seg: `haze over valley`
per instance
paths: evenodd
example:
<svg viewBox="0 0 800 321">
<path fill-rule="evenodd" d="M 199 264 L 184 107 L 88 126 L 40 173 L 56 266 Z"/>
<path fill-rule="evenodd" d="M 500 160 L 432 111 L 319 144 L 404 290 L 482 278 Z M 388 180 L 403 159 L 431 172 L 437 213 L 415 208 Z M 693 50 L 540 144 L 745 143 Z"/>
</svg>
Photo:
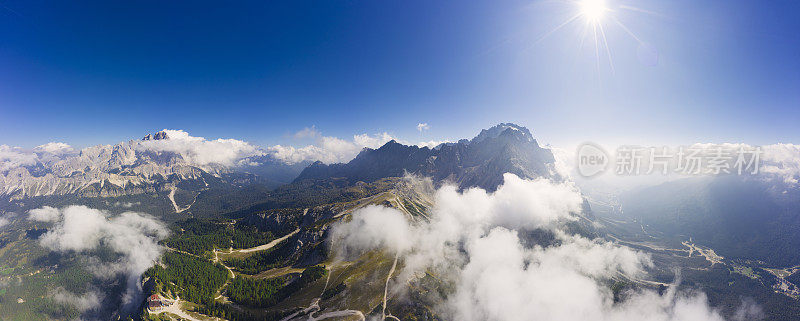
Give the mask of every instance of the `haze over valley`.
<svg viewBox="0 0 800 321">
<path fill-rule="evenodd" d="M 365 1 L 54 1 L 0 0 L 0 321 L 779 321 L 800 319 L 800 62 L 800 1 L 589 0 Z"/>
<path fill-rule="evenodd" d="M 717 320 L 785 319 L 798 311 L 798 211 L 794 200 L 797 159 L 766 146 L 762 174 L 682 177 L 633 188 L 597 187 L 602 181 L 577 180 L 572 158 L 537 141 L 529 129 L 512 123 L 502 123 L 482 131 L 475 137 L 429 147 L 402 143 L 388 135 L 372 136 L 380 147 L 342 152 L 322 144 L 293 148 L 261 147 L 236 139 L 202 139 L 177 130 L 160 131 L 137 140 L 76 150 L 65 144 L 50 144 L 30 149 L 4 147 L 2 221 L 3 286 L 1 316 L 10 318 L 157 319 L 297 320 L 330 318 L 339 319 L 516 320 L 518 316 L 536 314 L 552 320 L 596 319 Z"/>
</svg>

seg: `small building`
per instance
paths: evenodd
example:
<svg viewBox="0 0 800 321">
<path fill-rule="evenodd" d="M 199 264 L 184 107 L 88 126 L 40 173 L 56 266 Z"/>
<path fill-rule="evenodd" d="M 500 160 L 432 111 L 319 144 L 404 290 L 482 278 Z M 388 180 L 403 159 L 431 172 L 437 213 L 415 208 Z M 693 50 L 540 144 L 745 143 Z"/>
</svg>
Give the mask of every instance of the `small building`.
<svg viewBox="0 0 800 321">
<path fill-rule="evenodd" d="M 172 303 L 171 301 L 167 299 L 162 297 L 158 294 L 154 294 L 147 298 L 148 311 L 153 312 L 157 312 L 168 306 Z"/>
</svg>

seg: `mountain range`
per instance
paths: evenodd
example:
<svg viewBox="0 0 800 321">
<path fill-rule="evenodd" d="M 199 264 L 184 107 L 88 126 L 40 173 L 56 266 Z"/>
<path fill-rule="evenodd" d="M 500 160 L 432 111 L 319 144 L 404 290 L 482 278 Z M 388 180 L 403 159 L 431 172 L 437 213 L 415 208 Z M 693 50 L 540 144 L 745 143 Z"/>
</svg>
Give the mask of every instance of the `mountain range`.
<svg viewBox="0 0 800 321">
<path fill-rule="evenodd" d="M 0 319 L 173 320 L 230 320 L 387 319 L 412 320 L 517 319 L 505 311 L 525 311 L 532 302 L 539 304 L 532 315 L 562 315 L 566 319 L 615 319 L 613 313 L 671 319 L 676 315 L 693 315 L 698 320 L 729 318 L 783 320 L 800 314 L 800 273 L 796 189 L 751 177 L 717 177 L 675 181 L 618 195 L 620 203 L 591 201 L 558 167 L 552 150 L 539 144 L 527 128 L 511 123 L 503 123 L 481 131 L 477 136 L 428 148 L 390 140 L 378 148 L 366 148 L 344 163 L 289 162 L 264 149 L 236 140 L 203 140 L 179 131 L 159 131 L 131 141 L 76 150 L 62 143 L 22 151 L 0 146 L 0 314 Z M 595 204 L 615 209 L 614 214 L 590 209 Z"/>
<path fill-rule="evenodd" d="M 216 189 L 229 190 L 255 186 L 270 189 L 293 182 L 300 185 L 305 180 L 344 178 L 351 183 L 360 181 L 371 182 L 384 177 L 402 177 L 406 172 L 432 178 L 437 182 L 452 182 L 463 188 L 476 186 L 493 191 L 502 181 L 504 173 L 512 173 L 524 178 L 544 177 L 558 179 L 554 164 L 555 160 L 550 150 L 540 146 L 527 128 L 510 123 L 503 123 L 482 131 L 470 140 L 463 139 L 455 143 L 445 143 L 432 148 L 401 144 L 393 140 L 376 149 L 365 148 L 349 163 L 325 164 L 320 161 L 288 163 L 263 150 L 255 149 L 225 162 L 207 160 L 175 147 L 175 143 L 188 144 L 181 137 L 172 138 L 166 130 L 148 134 L 141 139 L 110 145 L 99 145 L 76 151 L 70 149 L 50 150 L 36 150 L 28 155 L 28 160 L 5 166 L 0 173 L 0 197 L 10 201 L 49 196 L 68 196 L 80 198 L 103 198 L 135 195 L 169 193 L 176 212 L 182 207 L 173 197 L 196 198 L 198 193 Z"/>
<path fill-rule="evenodd" d="M 213 162 L 195 158 L 172 145 L 172 139 L 165 130 L 144 136 L 141 140 L 133 140 L 112 145 L 98 145 L 76 151 L 69 148 L 53 150 L 37 149 L 24 155 L 16 162 L 7 162 L 0 172 L 0 198 L 15 200 L 43 196 L 73 195 L 80 197 L 112 197 L 169 191 L 176 188 L 197 190 L 219 186 L 238 186 L 250 184 L 260 184 L 272 187 L 289 182 L 309 163 L 303 162 L 291 164 L 280 161 L 262 151 L 256 151 L 231 163 Z M 193 143 L 178 140 L 183 144 Z"/>
<path fill-rule="evenodd" d="M 503 123 L 483 131 L 471 140 L 462 139 L 456 143 L 441 144 L 433 148 L 403 145 L 393 140 L 378 149 L 365 149 L 348 163 L 327 165 L 317 161 L 302 171 L 295 181 L 340 177 L 353 181 L 371 182 L 384 177 L 401 177 L 408 173 L 432 178 L 437 182 L 452 182 L 462 188 L 477 187 L 492 191 L 503 182 L 503 173 L 511 173 L 524 178 L 542 177 L 561 180 L 555 169 L 555 160 L 551 151 L 540 146 L 527 128 L 510 123 Z"/>
</svg>

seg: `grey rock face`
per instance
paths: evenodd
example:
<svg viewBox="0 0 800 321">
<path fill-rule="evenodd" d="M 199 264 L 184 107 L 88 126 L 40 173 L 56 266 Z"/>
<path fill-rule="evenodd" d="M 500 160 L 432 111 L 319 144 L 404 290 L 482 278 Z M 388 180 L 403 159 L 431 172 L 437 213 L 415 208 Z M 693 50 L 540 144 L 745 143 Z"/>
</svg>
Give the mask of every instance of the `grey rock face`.
<svg viewBox="0 0 800 321">
<path fill-rule="evenodd" d="M 511 173 L 524 178 L 544 177 L 561 180 L 554 170 L 555 158 L 550 150 L 540 146 L 527 128 L 509 123 L 503 123 L 483 131 L 472 140 L 440 145 L 433 149 L 425 147 L 409 146 L 392 141 L 377 149 L 365 149 L 350 163 L 326 165 L 318 161 L 305 169 L 295 181 L 336 177 L 344 177 L 354 181 L 372 181 L 385 177 L 402 177 L 406 172 L 431 177 L 438 182 L 450 181 L 464 188 L 476 186 L 492 191 L 503 182 L 503 173 Z"/>
<path fill-rule="evenodd" d="M 142 141 L 157 140 L 162 140 L 167 139 L 169 138 L 166 132 L 164 131 L 160 131 L 153 134 L 148 134 L 142 138 Z"/>
<path fill-rule="evenodd" d="M 233 186 L 242 186 L 252 183 L 275 185 L 291 181 L 302 170 L 301 165 L 287 165 L 273 159 L 267 154 L 243 160 L 247 166 L 226 166 L 214 163 L 198 164 L 186 159 L 179 153 L 158 147 L 161 142 L 170 139 L 165 131 L 161 131 L 146 136 L 140 140 L 133 140 L 113 145 L 100 145 L 63 153 L 50 153 L 42 151 L 26 154 L 33 159 L 24 164 L 0 167 L 0 198 L 14 200 L 40 196 L 61 195 L 77 195 L 83 197 L 111 197 L 168 191 L 176 186 L 193 186 L 197 189 L 205 188 L 216 182 Z M 280 178 L 275 180 L 272 176 Z"/>
</svg>

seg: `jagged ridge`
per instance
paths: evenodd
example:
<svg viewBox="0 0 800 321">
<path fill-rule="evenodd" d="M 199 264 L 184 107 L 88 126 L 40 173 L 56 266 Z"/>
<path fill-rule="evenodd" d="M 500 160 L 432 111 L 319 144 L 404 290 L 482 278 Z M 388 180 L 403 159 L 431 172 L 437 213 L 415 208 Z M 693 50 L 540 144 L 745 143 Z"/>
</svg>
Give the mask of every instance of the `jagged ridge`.
<svg viewBox="0 0 800 321">
<path fill-rule="evenodd" d="M 510 123 L 503 123 L 484 131 L 470 141 L 462 140 L 457 143 L 443 144 L 433 149 L 422 147 L 403 145 L 393 140 L 378 149 L 365 149 L 354 159 L 348 163 L 327 165 L 317 161 L 301 172 L 295 182 L 312 179 L 347 178 L 353 182 L 360 181 L 370 182 L 385 177 L 398 177 L 408 173 L 431 177 L 438 182 L 448 181 L 453 182 L 464 188 L 476 186 L 489 190 L 493 190 L 502 183 L 503 173 L 512 173 L 524 178 L 546 177 L 556 179 L 561 179 L 552 168 L 555 160 L 551 150 L 540 147 L 527 128 Z"/>
</svg>

